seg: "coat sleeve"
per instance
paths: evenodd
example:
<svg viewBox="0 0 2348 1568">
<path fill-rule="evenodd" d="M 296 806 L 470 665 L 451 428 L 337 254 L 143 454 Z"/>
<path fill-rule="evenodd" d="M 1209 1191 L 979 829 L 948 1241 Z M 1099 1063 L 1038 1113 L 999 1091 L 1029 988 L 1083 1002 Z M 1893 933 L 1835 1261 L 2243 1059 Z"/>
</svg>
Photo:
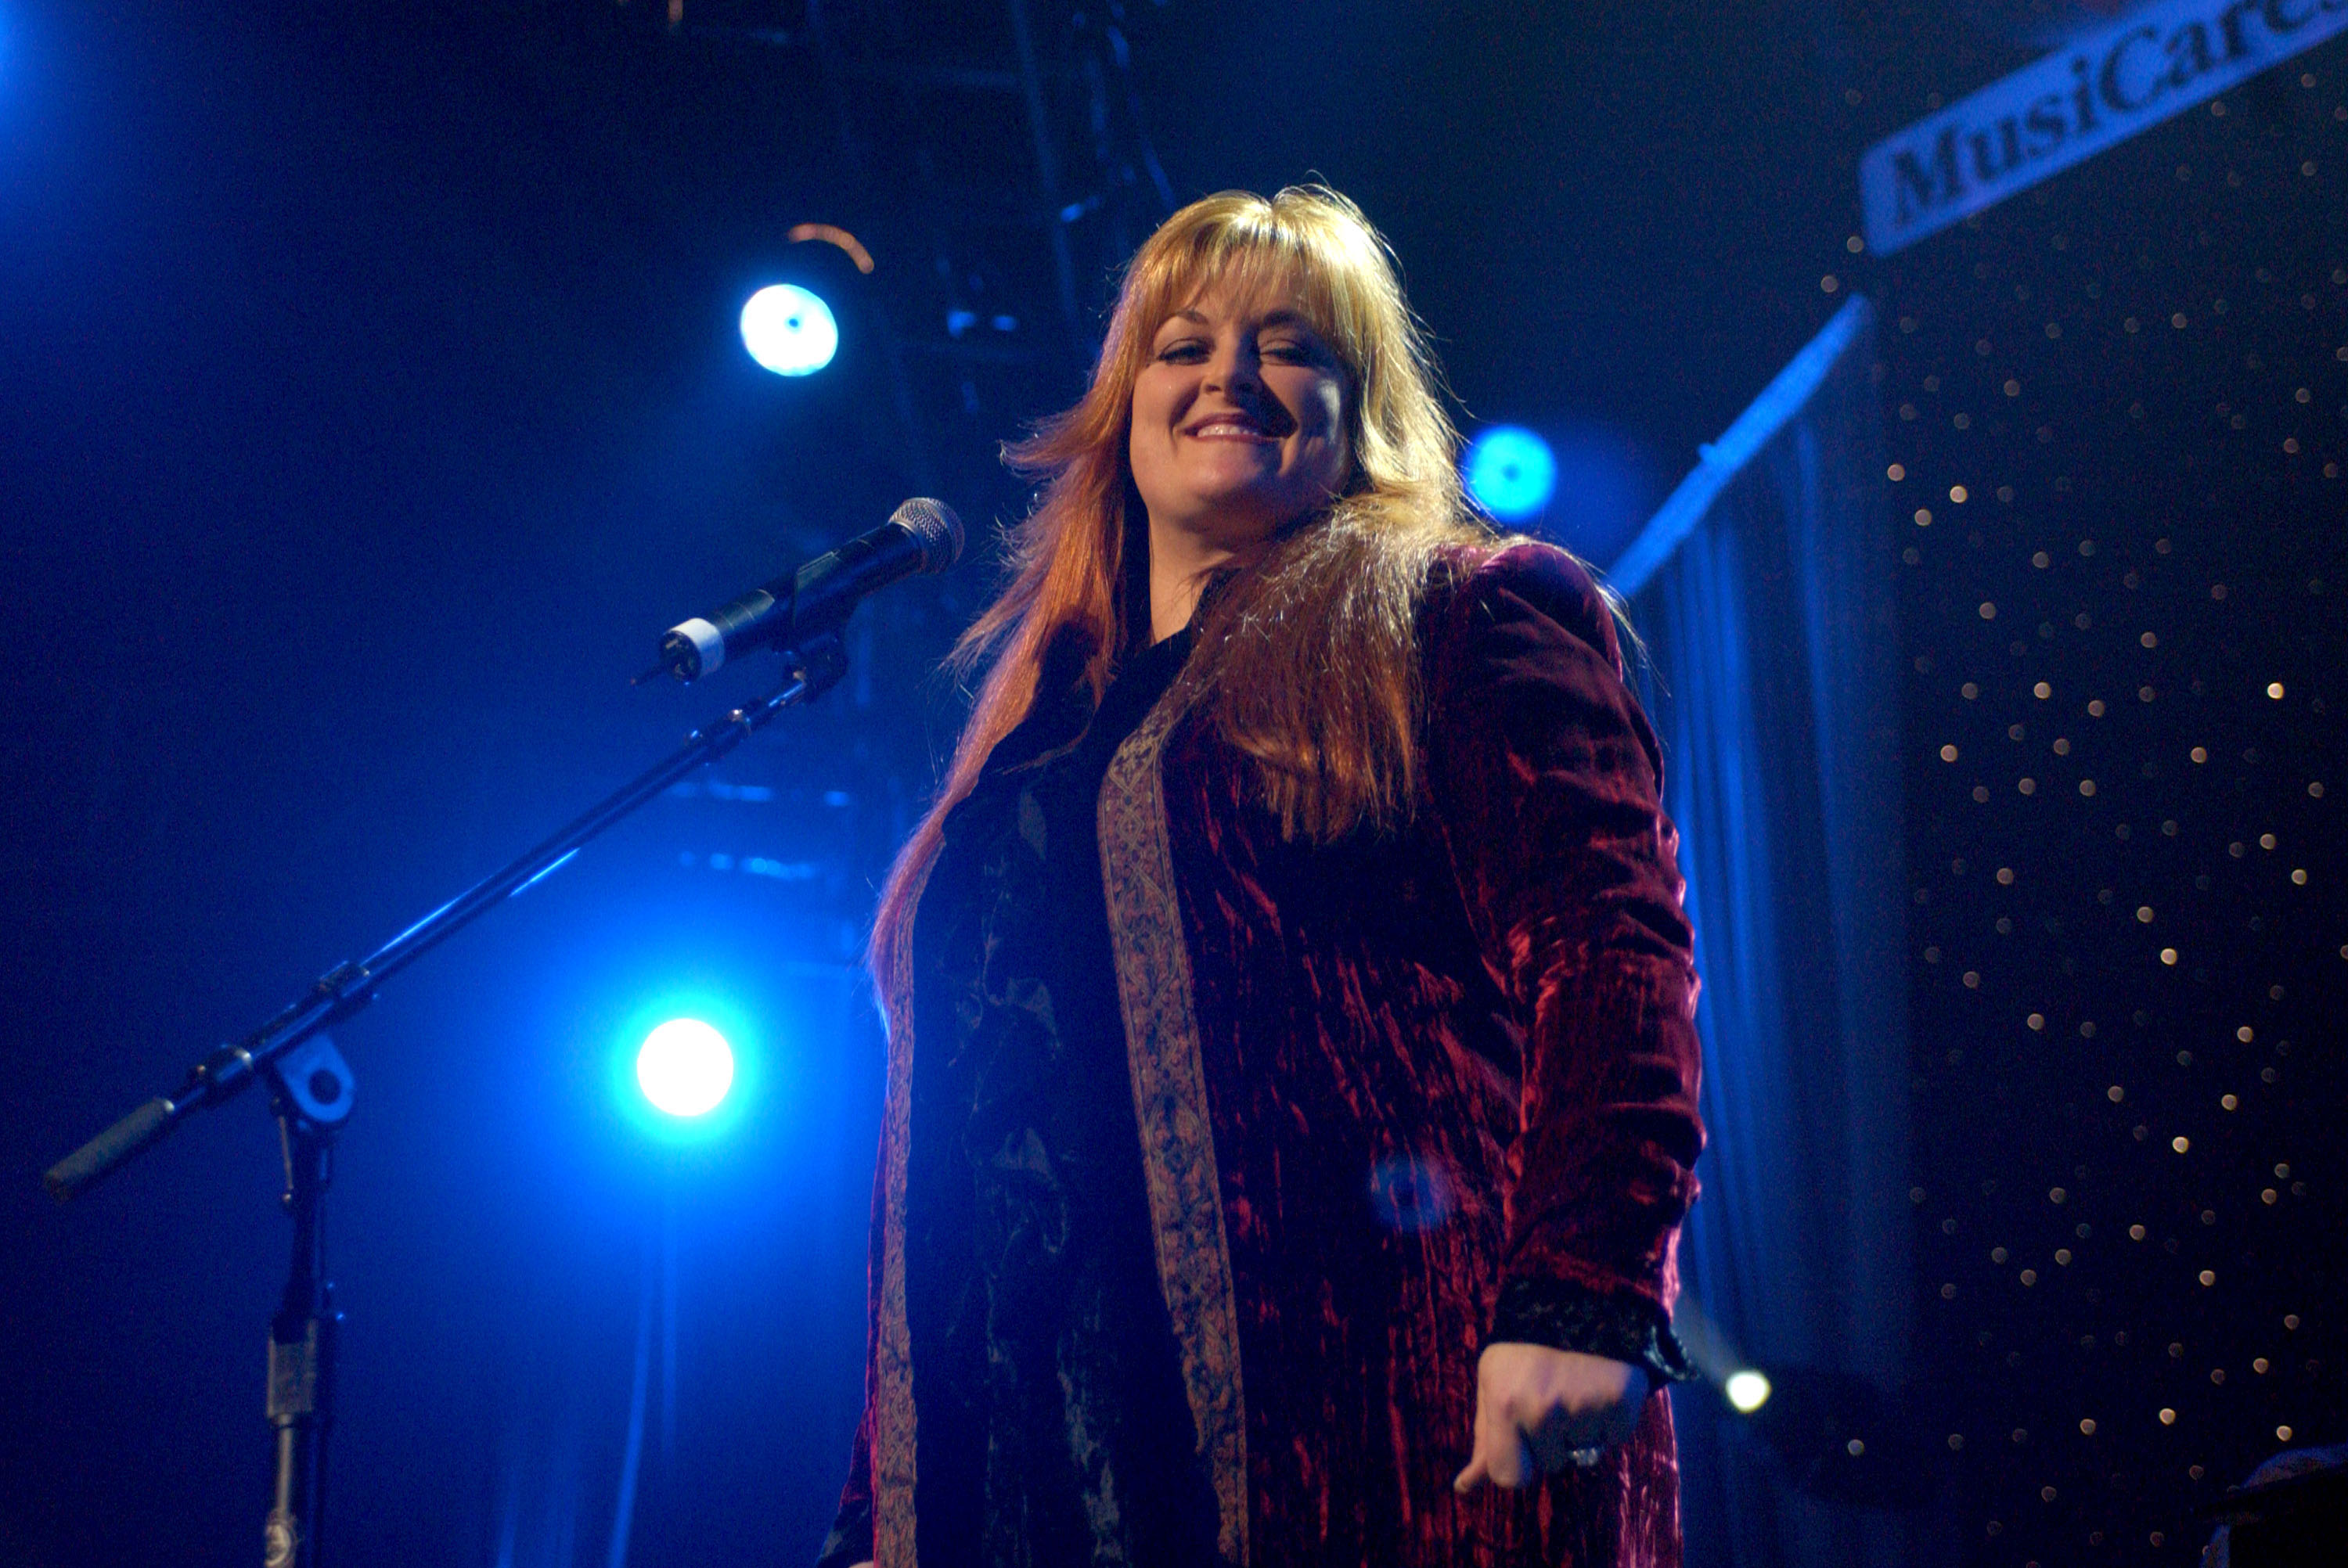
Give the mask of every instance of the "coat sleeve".
<svg viewBox="0 0 2348 1568">
<path fill-rule="evenodd" d="M 1503 1262 L 1487 1340 L 1527 1341 L 1643 1363 L 1662 1378 L 1685 1377 L 1686 1359 L 1670 1333 L 1677 1233 L 1697 1189 L 1693 1166 L 1704 1139 L 1696 1107 L 1701 1053 L 1693 1021 L 1697 988 L 1676 860 L 1676 832 L 1661 810 L 1661 755 L 1647 720 L 1626 685 L 1612 620 L 1592 582 L 1569 555 L 1542 545 L 1519 545 L 1495 554 L 1431 600 L 1426 623 L 1425 796 L 1486 963 L 1523 1031 L 1519 1129 L 1509 1157 Z"/>
</svg>

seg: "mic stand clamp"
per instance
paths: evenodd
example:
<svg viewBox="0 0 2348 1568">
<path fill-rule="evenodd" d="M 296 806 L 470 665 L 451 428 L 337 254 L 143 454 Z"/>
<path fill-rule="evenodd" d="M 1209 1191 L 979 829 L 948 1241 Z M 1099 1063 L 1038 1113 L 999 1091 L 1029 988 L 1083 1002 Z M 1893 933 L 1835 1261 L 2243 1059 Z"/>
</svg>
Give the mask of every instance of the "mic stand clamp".
<svg viewBox="0 0 2348 1568">
<path fill-rule="evenodd" d="M 263 1069 L 281 1139 L 286 1182 L 282 1198 L 294 1227 L 287 1280 L 269 1336 L 266 1414 L 274 1433 L 276 1463 L 273 1500 L 264 1530 L 264 1568 L 316 1568 L 321 1557 L 325 1442 L 332 1419 L 335 1342 L 340 1316 L 324 1263 L 324 1198 L 332 1178 L 333 1140 L 352 1112 L 353 1076 L 329 1035 L 321 1031 L 269 1062 Z"/>
</svg>

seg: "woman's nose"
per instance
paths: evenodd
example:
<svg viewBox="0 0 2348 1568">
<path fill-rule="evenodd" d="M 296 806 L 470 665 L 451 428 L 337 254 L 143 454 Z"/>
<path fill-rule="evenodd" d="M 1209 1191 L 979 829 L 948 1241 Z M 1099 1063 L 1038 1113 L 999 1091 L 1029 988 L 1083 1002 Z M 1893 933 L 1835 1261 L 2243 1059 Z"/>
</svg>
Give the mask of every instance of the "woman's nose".
<svg viewBox="0 0 2348 1568">
<path fill-rule="evenodd" d="M 1208 361 L 1208 381 L 1209 387 L 1229 393 L 1256 389 L 1261 385 L 1259 363 L 1256 355 L 1245 347 L 1234 344 L 1219 347 Z"/>
</svg>

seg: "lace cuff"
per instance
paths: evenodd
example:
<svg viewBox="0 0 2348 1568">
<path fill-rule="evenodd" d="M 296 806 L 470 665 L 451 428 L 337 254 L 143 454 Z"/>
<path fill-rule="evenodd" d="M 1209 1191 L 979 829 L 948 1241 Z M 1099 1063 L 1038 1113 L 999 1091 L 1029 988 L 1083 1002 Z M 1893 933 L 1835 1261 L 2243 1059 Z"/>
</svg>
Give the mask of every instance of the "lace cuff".
<svg viewBox="0 0 2348 1568">
<path fill-rule="evenodd" d="M 1604 1295 L 1566 1280 L 1518 1278 L 1504 1284 L 1485 1343 L 1519 1342 L 1600 1356 L 1645 1368 L 1655 1384 L 1687 1380 L 1695 1375 L 1684 1350 L 1672 1332 L 1667 1316 L 1642 1298 L 1625 1292 Z"/>
</svg>

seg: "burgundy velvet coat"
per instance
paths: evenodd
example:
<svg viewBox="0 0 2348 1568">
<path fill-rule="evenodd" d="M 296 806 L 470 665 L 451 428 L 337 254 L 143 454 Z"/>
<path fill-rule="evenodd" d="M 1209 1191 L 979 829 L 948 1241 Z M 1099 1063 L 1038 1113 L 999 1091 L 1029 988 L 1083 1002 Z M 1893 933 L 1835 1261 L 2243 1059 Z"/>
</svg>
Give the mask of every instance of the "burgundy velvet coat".
<svg viewBox="0 0 2348 1568">
<path fill-rule="evenodd" d="M 1676 1564 L 1680 1555 L 1674 1452 L 1667 1401 L 1658 1389 L 1631 1441 L 1525 1492 L 1456 1498 L 1449 1483 L 1470 1452 L 1478 1354 L 1516 1299 L 1583 1301 L 1613 1325 L 1664 1324 L 1676 1286 L 1674 1248 L 1699 1148 L 1694 977 L 1655 739 L 1625 682 L 1612 619 L 1589 579 L 1561 551 L 1525 544 L 1437 569 L 1421 621 L 1426 718 L 1415 815 L 1403 830 L 1323 846 L 1288 842 L 1256 800 L 1251 770 L 1179 682 L 1117 752 L 1099 799 L 1101 856 L 1158 1264 L 1228 1563 L 1385 1565 Z M 904 1286 L 911 999 L 906 974 L 882 977 L 891 1027 L 889 1091 L 876 1191 L 868 1402 L 846 1500 L 870 1508 L 880 1568 L 911 1568 L 918 1484 Z"/>
</svg>

